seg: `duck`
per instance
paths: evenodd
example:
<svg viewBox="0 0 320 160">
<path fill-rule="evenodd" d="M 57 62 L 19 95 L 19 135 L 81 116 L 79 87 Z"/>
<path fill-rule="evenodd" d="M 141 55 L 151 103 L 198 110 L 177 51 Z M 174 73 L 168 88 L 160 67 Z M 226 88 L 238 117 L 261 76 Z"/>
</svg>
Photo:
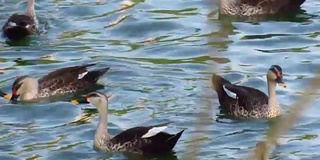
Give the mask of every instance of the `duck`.
<svg viewBox="0 0 320 160">
<path fill-rule="evenodd" d="M 146 155 L 154 155 L 166 153 L 170 153 L 174 147 L 184 131 L 183 130 L 175 134 L 171 134 L 164 132 L 170 122 L 160 124 L 151 126 L 140 126 L 131 128 L 124 131 L 113 137 L 109 134 L 108 129 L 108 100 L 109 96 L 99 91 L 95 91 L 88 94 L 77 100 L 72 100 L 71 102 L 76 105 L 81 104 L 89 103 L 93 105 L 97 108 L 99 115 L 99 121 L 97 129 L 95 133 L 94 140 L 94 148 L 100 151 L 105 152 L 126 152 L 139 154 Z"/>
<path fill-rule="evenodd" d="M 220 0 L 220 6 L 219 11 L 220 9 L 220 14 L 224 15 L 239 16 L 246 16 L 265 15 L 276 15 L 274 14 L 293 12 L 299 10 L 301 5 L 306 1 L 304 0 Z"/>
<path fill-rule="evenodd" d="M 44 76 L 38 80 L 30 76 L 24 75 L 17 78 L 14 82 L 12 86 L 12 95 L 7 94 L 3 93 L 0 96 L 6 98 L 10 98 L 11 101 L 16 101 L 20 96 L 22 101 L 27 101 L 35 99 L 48 97 L 51 96 L 77 92 L 80 91 L 84 91 L 94 86 L 102 75 L 103 76 L 111 67 L 108 67 L 101 69 L 90 71 L 86 68 L 96 65 L 98 63 L 89 63 L 81 65 L 63 68 L 58 69 Z"/>
<path fill-rule="evenodd" d="M 232 84 L 227 80 L 218 75 L 213 74 L 212 80 L 213 86 L 218 96 L 219 102 L 222 108 L 229 114 L 236 117 L 247 118 L 273 118 L 281 115 L 282 113 L 281 109 L 279 106 L 276 95 L 276 85 L 278 84 L 279 86 L 286 87 L 285 81 L 284 83 L 283 78 L 282 68 L 278 65 L 272 65 L 269 69 L 267 73 L 268 96 L 263 92 L 257 89 L 249 87 Z"/>
<path fill-rule="evenodd" d="M 27 36 L 30 35 L 36 34 L 38 31 L 38 22 L 36 16 L 35 10 L 34 8 L 35 0 L 28 0 L 28 3 L 26 12 L 21 14 L 22 13 L 16 13 L 10 16 L 8 20 L 7 20 L 2 28 L 3 34 L 1 36 L 6 37 L 10 40 L 17 40 Z"/>
</svg>

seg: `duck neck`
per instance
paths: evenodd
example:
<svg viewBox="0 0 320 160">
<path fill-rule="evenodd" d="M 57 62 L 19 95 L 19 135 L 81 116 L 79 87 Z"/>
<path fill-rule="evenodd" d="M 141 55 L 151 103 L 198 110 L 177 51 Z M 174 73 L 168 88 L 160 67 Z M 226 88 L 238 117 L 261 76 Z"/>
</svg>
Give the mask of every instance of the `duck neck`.
<svg viewBox="0 0 320 160">
<path fill-rule="evenodd" d="M 30 16 L 35 17 L 36 15 L 35 14 L 35 10 L 34 6 L 35 4 L 35 0 L 28 0 L 28 4 L 26 14 Z"/>
<path fill-rule="evenodd" d="M 107 108 L 109 107 L 99 107 L 99 122 L 98 127 L 95 134 L 95 145 L 98 146 L 102 146 L 105 141 L 110 139 L 110 136 L 108 132 L 108 126 L 107 128 L 108 121 Z"/>
<path fill-rule="evenodd" d="M 269 98 L 268 103 L 270 108 L 279 108 L 279 105 L 277 101 L 276 92 L 275 90 L 276 86 L 276 82 L 270 81 L 268 79 L 268 90 Z"/>
</svg>

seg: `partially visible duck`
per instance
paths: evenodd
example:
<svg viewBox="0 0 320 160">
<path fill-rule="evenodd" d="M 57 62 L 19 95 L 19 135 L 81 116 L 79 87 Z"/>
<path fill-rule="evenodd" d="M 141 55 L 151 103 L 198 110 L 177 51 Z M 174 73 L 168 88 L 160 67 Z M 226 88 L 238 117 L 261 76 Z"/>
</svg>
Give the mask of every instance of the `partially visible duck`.
<svg viewBox="0 0 320 160">
<path fill-rule="evenodd" d="M 94 147 L 99 150 L 106 152 L 118 152 L 116 151 L 136 153 L 140 154 L 147 155 L 159 154 L 169 152 L 173 149 L 184 130 L 183 130 L 176 134 L 170 134 L 163 132 L 167 127 L 168 123 L 161 124 L 152 126 L 143 126 L 131 128 L 122 132 L 114 137 L 111 137 L 108 131 L 108 118 L 107 120 L 108 112 L 108 97 L 104 93 L 98 92 L 93 92 L 86 95 L 83 99 L 70 101 L 75 104 L 90 103 L 96 107 L 99 113 L 99 123 L 94 138 Z"/>
<path fill-rule="evenodd" d="M 80 91 L 83 91 L 90 88 L 90 87 L 94 87 L 101 76 L 105 74 L 110 68 L 106 68 L 90 71 L 86 68 L 97 64 L 96 63 L 86 64 L 85 64 L 85 65 L 62 68 L 54 71 L 46 75 L 38 80 L 29 76 L 21 76 L 15 80 L 12 86 L 12 96 L 6 95 L 6 94 L 1 96 L 6 97 L 11 97 L 11 100 L 17 100 L 20 96 L 22 101 L 24 101 L 38 98 L 42 98 L 60 94 L 73 93 Z"/>
<path fill-rule="evenodd" d="M 300 7 L 305 1 L 306 0 L 220 0 L 220 14 L 225 15 L 240 16 L 244 16 L 265 15 L 272 15 L 280 13 L 285 13 L 290 12 L 297 11 Z"/>
<path fill-rule="evenodd" d="M 25 13 L 21 14 L 14 14 L 11 16 L 9 18 L 6 22 L 2 28 L 4 38 L 5 37 L 6 37 L 11 40 L 15 40 L 20 39 L 29 35 L 32 35 L 37 33 L 38 29 L 38 23 L 35 12 L 34 6 L 35 0 L 28 0 L 28 3 L 27 10 Z"/>
<path fill-rule="evenodd" d="M 244 86 L 240 86 L 232 84 L 227 80 L 217 75 L 213 75 L 212 81 L 214 88 L 218 94 L 219 102 L 222 108 L 226 110 L 230 114 L 236 117 L 249 118 L 271 118 L 279 116 L 282 113 L 277 100 L 276 93 L 275 89 L 277 84 L 281 86 L 286 87 L 286 85 L 283 80 L 283 75 L 281 66 L 276 65 L 272 65 L 267 73 L 267 77 L 268 91 L 269 97 L 261 91 L 254 88 Z"/>
</svg>

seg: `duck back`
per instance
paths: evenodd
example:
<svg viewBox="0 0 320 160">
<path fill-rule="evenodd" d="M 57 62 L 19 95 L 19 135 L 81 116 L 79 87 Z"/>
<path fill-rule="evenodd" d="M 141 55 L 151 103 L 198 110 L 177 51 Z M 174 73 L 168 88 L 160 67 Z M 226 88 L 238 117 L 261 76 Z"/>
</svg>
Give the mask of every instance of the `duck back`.
<svg viewBox="0 0 320 160">
<path fill-rule="evenodd" d="M 100 77 L 106 73 L 109 69 L 109 68 L 110 67 L 91 71 L 88 71 L 87 68 L 96 64 L 86 64 L 86 65 L 70 67 L 59 69 L 48 74 L 40 79 L 39 80 L 39 93 L 37 97 L 46 97 L 59 94 L 74 93 L 74 92 L 83 91 L 91 88 L 95 86 Z"/>
</svg>

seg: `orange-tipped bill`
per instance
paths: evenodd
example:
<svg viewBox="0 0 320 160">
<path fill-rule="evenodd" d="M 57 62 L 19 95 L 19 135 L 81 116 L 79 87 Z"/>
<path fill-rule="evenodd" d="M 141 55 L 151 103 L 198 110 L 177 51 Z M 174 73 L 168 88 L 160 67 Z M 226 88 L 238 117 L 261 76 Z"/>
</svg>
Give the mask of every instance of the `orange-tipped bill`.
<svg viewBox="0 0 320 160">
<path fill-rule="evenodd" d="M 10 99 L 11 97 L 11 95 L 9 94 L 3 93 L 5 92 L 0 91 L 0 96 L 6 99 Z"/>
<path fill-rule="evenodd" d="M 72 100 L 71 103 L 78 105 L 78 104 L 89 103 L 85 97 L 77 100 Z"/>
<path fill-rule="evenodd" d="M 70 102 L 76 105 L 77 105 L 79 104 L 78 100 L 73 100 Z"/>
<path fill-rule="evenodd" d="M 286 84 L 284 83 L 279 83 L 278 82 L 279 86 L 286 87 Z"/>
<path fill-rule="evenodd" d="M 283 87 L 286 88 L 286 85 L 282 78 L 283 77 L 278 77 L 276 80 L 276 81 L 278 84 L 278 85 Z"/>
</svg>

